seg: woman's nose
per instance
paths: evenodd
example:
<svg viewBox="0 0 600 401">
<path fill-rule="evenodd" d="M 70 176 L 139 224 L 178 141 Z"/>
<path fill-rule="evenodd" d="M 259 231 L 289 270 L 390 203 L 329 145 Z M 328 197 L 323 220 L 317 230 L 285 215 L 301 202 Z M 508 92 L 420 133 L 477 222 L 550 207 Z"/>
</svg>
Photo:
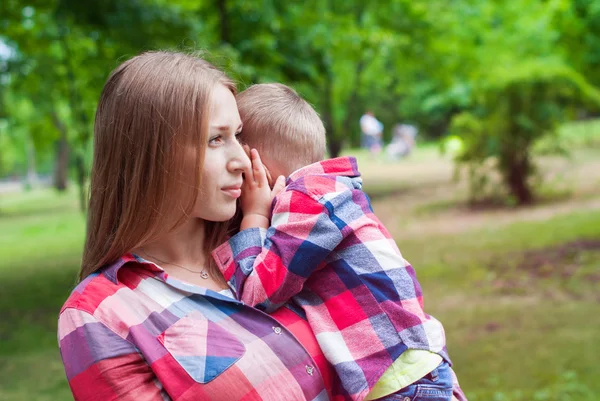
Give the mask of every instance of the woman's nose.
<svg viewBox="0 0 600 401">
<path fill-rule="evenodd" d="M 235 147 L 230 160 L 228 164 L 228 167 L 231 172 L 242 172 L 250 170 L 251 164 L 250 159 L 244 150 L 241 144 L 236 142 Z"/>
</svg>

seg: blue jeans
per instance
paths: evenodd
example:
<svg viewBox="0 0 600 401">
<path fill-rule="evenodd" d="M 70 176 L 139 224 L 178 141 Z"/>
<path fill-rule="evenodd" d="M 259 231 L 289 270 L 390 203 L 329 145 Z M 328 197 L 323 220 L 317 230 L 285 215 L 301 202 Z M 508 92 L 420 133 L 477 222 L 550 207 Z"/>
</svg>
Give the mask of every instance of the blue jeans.
<svg viewBox="0 0 600 401">
<path fill-rule="evenodd" d="M 375 148 L 381 148 L 382 146 L 381 136 L 374 136 L 370 135 L 362 134 L 361 141 L 361 146 L 369 150 L 373 150 Z"/>
<path fill-rule="evenodd" d="M 448 363 L 444 361 L 434 370 L 419 380 L 404 388 L 394 393 L 375 400 L 377 401 L 451 401 L 453 396 L 454 378 L 453 372 Z"/>
</svg>

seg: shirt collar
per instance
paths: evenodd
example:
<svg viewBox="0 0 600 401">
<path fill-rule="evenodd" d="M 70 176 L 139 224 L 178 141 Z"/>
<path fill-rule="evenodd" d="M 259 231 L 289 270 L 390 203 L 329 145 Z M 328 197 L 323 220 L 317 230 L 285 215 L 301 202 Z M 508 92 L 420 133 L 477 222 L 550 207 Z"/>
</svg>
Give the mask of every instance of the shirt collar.
<svg viewBox="0 0 600 401">
<path fill-rule="evenodd" d="M 139 267 L 145 268 L 148 274 L 160 279 L 168 285 L 183 291 L 190 293 L 203 295 L 229 302 L 238 304 L 242 304 L 240 301 L 213 290 L 201 287 L 188 283 L 179 280 L 169 276 L 164 270 L 155 264 L 131 253 L 127 253 L 112 264 L 102 269 L 101 273 L 108 279 L 115 284 L 119 284 L 118 275 L 119 270 L 127 263 L 135 263 Z"/>
<path fill-rule="evenodd" d="M 308 175 L 320 175 L 322 174 L 338 176 L 356 177 L 360 176 L 356 159 L 355 157 L 339 157 L 337 158 L 324 160 L 304 167 L 297 170 L 290 174 L 288 184 L 301 178 Z"/>
<path fill-rule="evenodd" d="M 144 268 L 150 272 L 155 273 L 165 273 L 163 269 L 152 263 L 141 258 L 137 257 L 131 253 L 127 253 L 120 258 L 118 260 L 102 269 L 102 274 L 108 279 L 117 285 L 119 283 L 118 278 L 118 272 L 125 264 L 130 263 L 135 263 L 139 266 Z"/>
</svg>

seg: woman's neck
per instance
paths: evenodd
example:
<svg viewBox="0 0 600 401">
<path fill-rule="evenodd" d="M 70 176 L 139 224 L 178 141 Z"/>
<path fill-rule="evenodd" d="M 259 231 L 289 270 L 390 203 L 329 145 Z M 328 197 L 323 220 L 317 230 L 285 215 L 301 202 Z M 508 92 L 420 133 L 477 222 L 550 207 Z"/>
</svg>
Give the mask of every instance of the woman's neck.
<svg viewBox="0 0 600 401">
<path fill-rule="evenodd" d="M 143 258 L 155 263 L 165 270 L 170 276 L 195 285 L 217 291 L 227 288 L 225 283 L 209 274 L 209 256 L 205 251 L 205 221 L 200 219 L 191 219 L 176 231 L 168 234 L 156 241 L 145 245 L 132 251 Z"/>
<path fill-rule="evenodd" d="M 204 244 L 205 240 L 205 225 L 203 219 L 192 218 L 181 227 L 174 232 L 168 233 L 156 241 L 149 243 L 132 251 L 140 256 L 144 257 L 156 262 L 161 265 L 165 262 L 172 264 L 185 266 L 195 270 L 197 268 L 204 268 L 207 263 Z M 158 262 L 163 260 L 163 263 Z"/>
</svg>

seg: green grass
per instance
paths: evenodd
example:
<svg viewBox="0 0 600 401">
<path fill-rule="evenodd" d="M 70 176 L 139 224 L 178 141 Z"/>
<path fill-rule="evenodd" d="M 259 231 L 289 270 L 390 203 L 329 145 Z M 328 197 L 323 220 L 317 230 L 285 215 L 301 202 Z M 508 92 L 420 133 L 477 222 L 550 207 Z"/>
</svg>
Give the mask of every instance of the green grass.
<svg viewBox="0 0 600 401">
<path fill-rule="evenodd" d="M 378 184 L 383 194 L 375 209 L 384 223 L 391 228 L 404 255 L 415 267 L 424 291 L 426 310 L 444 323 L 448 340 L 448 347 L 461 383 L 471 401 L 592 401 L 600 398 L 600 383 L 597 379 L 597 357 L 600 353 L 600 286 L 594 278 L 600 276 L 600 250 L 587 250 L 540 269 L 544 276 L 522 267 L 522 256 L 533 249 L 543 253 L 552 248 L 583 239 L 600 239 L 600 207 L 582 209 L 577 206 L 536 219 L 513 218 L 524 214 L 522 209 L 495 214 L 485 211 L 471 212 L 457 208 L 455 194 L 461 192 L 449 181 L 451 164 L 441 160 L 433 144 L 417 150 L 411 159 L 394 163 L 369 161 L 369 154 L 358 152 L 358 158 L 365 176 L 365 186 L 377 192 Z M 0 372 L 0 399 L 8 401 L 37 400 L 71 400 L 57 348 L 56 322 L 59 309 L 73 287 L 81 255 L 85 222 L 77 207 L 77 194 L 73 191 L 63 195 L 46 190 L 0 196 Z M 410 228 L 443 219 L 456 226 L 455 233 L 431 228 L 415 236 Z M 465 216 L 487 218 L 480 224 L 461 228 Z M 600 154 L 589 150 L 589 157 L 575 158 L 573 163 L 593 163 Z M 554 205 L 532 206 L 531 213 Z M 581 201 L 571 199 L 556 203 L 557 210 L 567 202 Z M 392 207 L 402 205 L 401 213 Z M 441 185 L 449 190 L 436 191 Z M 500 221 L 512 217 L 511 223 Z"/>
<path fill-rule="evenodd" d="M 559 135 L 568 147 L 588 147 L 600 145 L 600 119 L 593 120 L 572 122 L 564 125 L 559 131 Z"/>
<path fill-rule="evenodd" d="M 519 282 L 506 286 L 502 285 L 505 267 L 514 267 L 521 251 L 533 248 L 546 248 L 585 238 L 600 239 L 600 210 L 570 214 L 540 222 L 517 223 L 498 230 L 490 229 L 474 231 L 451 237 L 431 236 L 427 242 L 406 240 L 399 242 L 403 253 L 415 266 L 424 291 L 428 312 L 440 319 L 446 328 L 448 347 L 461 383 L 471 400 L 598 400 L 593 394 L 600 394 L 600 384 L 597 380 L 597 356 L 600 351 L 600 320 L 599 285 L 588 281 L 585 273 L 600 274 L 600 251 L 584 254 L 580 273 L 567 278 L 556 275 L 541 279 L 529 275 L 527 271 L 512 271 L 512 278 L 518 278 Z"/>
<path fill-rule="evenodd" d="M 84 230 L 84 218 L 77 210 L 75 192 L 59 195 L 49 189 L 22 194 L 0 195 L 0 280 L 2 287 L 0 294 L 0 400 L 72 400 L 57 348 L 56 329 L 57 317 L 61 306 L 74 284 L 82 247 Z"/>
</svg>

